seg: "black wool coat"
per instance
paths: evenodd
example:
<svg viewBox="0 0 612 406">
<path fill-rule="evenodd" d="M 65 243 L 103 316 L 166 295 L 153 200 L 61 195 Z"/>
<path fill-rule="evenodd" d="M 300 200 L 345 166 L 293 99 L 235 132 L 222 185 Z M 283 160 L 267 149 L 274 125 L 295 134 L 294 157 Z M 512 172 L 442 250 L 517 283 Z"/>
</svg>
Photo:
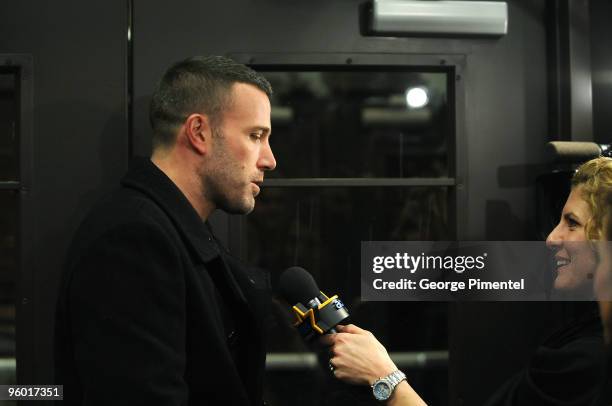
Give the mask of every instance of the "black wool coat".
<svg viewBox="0 0 612 406">
<path fill-rule="evenodd" d="M 605 352 L 601 320 L 595 304 L 591 302 L 568 303 L 576 313 L 575 317 L 549 337 L 540 345 L 532 356 L 528 367 L 518 373 L 504 384 L 487 402 L 485 406 L 591 406 L 601 388 L 601 382 L 603 378 L 605 361 Z"/>
<path fill-rule="evenodd" d="M 268 312 L 269 296 L 267 278 L 254 273 L 229 255 L 220 245 L 185 197 L 168 177 L 147 159 L 134 163 L 122 181 L 120 189 L 99 203 L 91 212 L 78 229 L 68 255 L 58 303 L 56 326 L 56 383 L 64 385 L 64 403 L 70 405 L 261 405 L 265 359 L 263 319 Z"/>
</svg>

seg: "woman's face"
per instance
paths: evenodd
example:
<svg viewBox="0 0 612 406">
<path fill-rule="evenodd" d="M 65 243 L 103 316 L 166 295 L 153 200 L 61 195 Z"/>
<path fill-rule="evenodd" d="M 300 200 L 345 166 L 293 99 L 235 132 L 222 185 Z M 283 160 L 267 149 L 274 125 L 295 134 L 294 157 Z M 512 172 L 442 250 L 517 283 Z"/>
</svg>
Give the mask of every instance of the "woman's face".
<svg viewBox="0 0 612 406">
<path fill-rule="evenodd" d="M 573 188 L 563 209 L 559 223 L 546 239 L 546 245 L 554 251 L 554 269 L 555 275 L 554 288 L 560 290 L 573 290 L 592 286 L 592 280 L 597 264 L 595 254 L 587 240 L 585 229 L 586 222 L 591 218 L 591 211 L 587 203 L 582 197 L 582 187 L 578 186 Z"/>
</svg>

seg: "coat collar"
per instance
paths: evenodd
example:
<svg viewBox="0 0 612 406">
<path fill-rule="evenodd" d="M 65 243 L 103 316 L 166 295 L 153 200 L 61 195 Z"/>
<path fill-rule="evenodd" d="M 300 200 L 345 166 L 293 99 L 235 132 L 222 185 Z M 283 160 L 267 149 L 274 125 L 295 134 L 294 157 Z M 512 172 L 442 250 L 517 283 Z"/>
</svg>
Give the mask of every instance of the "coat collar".
<svg viewBox="0 0 612 406">
<path fill-rule="evenodd" d="M 130 162 L 130 167 L 127 173 L 121 181 L 123 186 L 135 189 L 143 193 L 157 203 L 176 226 L 180 233 L 184 235 L 186 239 L 203 262 L 209 262 L 220 254 L 208 224 L 201 219 L 194 208 L 185 196 L 169 177 L 147 158 L 137 158 Z"/>
</svg>

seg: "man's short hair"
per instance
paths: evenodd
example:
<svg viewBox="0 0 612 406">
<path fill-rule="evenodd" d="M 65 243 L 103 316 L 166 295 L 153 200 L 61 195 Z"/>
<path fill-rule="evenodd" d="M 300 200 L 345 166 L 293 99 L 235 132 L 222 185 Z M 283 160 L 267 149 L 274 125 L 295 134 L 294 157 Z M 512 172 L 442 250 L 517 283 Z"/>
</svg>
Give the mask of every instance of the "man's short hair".
<svg viewBox="0 0 612 406">
<path fill-rule="evenodd" d="M 270 97 L 272 93 L 271 85 L 263 76 L 246 66 L 224 56 L 196 56 L 177 62 L 167 70 L 158 84 L 153 94 L 150 106 L 149 117 L 153 132 L 153 147 L 172 145 L 175 140 L 176 130 L 190 114 L 197 113 L 207 114 L 214 130 L 221 124 L 224 109 L 231 103 L 231 88 L 234 83 L 243 83 L 253 85 L 260 89 Z"/>
</svg>

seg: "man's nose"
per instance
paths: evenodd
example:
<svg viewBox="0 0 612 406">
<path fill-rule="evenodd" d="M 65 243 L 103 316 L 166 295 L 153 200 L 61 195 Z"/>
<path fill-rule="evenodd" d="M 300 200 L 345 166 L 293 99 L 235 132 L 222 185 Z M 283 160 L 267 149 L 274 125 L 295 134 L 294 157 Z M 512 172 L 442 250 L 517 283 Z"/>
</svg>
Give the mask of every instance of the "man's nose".
<svg viewBox="0 0 612 406">
<path fill-rule="evenodd" d="M 260 151 L 260 155 L 258 163 L 258 166 L 260 169 L 270 171 L 275 169 L 276 165 L 276 161 L 269 142 L 267 140 Z"/>
</svg>

